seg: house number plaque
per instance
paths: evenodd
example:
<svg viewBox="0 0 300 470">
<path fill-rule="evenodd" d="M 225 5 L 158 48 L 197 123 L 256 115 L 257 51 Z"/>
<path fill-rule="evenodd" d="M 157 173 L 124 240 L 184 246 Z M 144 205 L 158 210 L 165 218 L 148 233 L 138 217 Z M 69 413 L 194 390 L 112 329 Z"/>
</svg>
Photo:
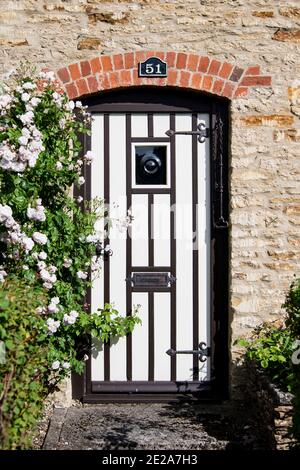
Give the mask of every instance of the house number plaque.
<svg viewBox="0 0 300 470">
<path fill-rule="evenodd" d="M 167 75 L 167 63 L 161 60 L 160 58 L 156 57 L 151 57 L 146 60 L 146 61 L 138 63 L 138 73 L 139 77 L 166 77 Z"/>
</svg>

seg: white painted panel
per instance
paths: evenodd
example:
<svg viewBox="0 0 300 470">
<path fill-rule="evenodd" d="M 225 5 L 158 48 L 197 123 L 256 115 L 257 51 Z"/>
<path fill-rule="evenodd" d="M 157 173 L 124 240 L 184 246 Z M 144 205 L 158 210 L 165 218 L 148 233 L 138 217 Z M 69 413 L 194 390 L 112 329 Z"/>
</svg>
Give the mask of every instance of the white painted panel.
<svg viewBox="0 0 300 470">
<path fill-rule="evenodd" d="M 114 114 L 109 117 L 110 139 L 109 143 L 110 159 L 110 214 L 112 219 L 125 217 L 127 212 L 126 199 L 126 150 L 125 114 Z M 110 243 L 113 254 L 110 259 L 110 298 L 121 315 L 126 316 L 126 231 L 122 232 L 114 225 L 110 232 Z M 112 340 L 110 351 L 110 380 L 126 381 L 126 337 L 116 340 Z"/>
<path fill-rule="evenodd" d="M 148 118 L 147 114 L 132 114 L 131 117 L 131 133 L 132 137 L 148 137 Z"/>
<path fill-rule="evenodd" d="M 104 160 L 103 115 L 94 115 L 92 122 L 91 148 L 95 156 L 91 170 L 91 192 L 92 198 L 97 197 L 103 199 L 104 193 Z M 93 340 L 92 345 L 91 372 L 91 381 L 99 381 L 104 380 L 104 355 L 102 343 L 98 340 Z M 94 282 L 91 294 L 91 311 L 94 312 L 99 308 L 103 307 L 104 302 L 103 287 L 103 271 Z M 103 230 L 103 224 L 100 223 L 99 230 Z"/>
<path fill-rule="evenodd" d="M 142 321 L 142 324 L 135 327 L 132 334 L 132 380 L 141 381 L 148 381 L 148 293 L 144 292 L 142 293 L 132 293 L 132 305 L 140 305 L 139 311 L 138 315 Z"/>
<path fill-rule="evenodd" d="M 170 194 L 154 194 L 153 215 L 153 229 L 152 227 L 154 242 L 154 266 L 170 266 Z"/>
<path fill-rule="evenodd" d="M 131 228 L 132 246 L 132 266 L 148 266 L 148 194 L 132 194 L 132 206 L 131 208 L 132 212 L 133 220 Z"/>
<path fill-rule="evenodd" d="M 176 221 L 175 226 L 176 232 L 176 274 L 177 328 L 176 350 L 182 350 L 192 349 L 193 343 L 193 271 L 192 258 L 193 254 L 192 231 L 192 140 L 191 136 L 178 135 L 176 138 Z M 177 380 L 192 380 L 193 355 L 177 355 Z M 184 114 L 182 115 L 176 115 L 176 130 L 187 131 L 192 131 L 192 119 L 190 114 Z"/>
<path fill-rule="evenodd" d="M 154 137 L 167 137 L 166 135 L 166 131 L 170 129 L 170 119 L 169 114 L 154 114 L 153 117 L 153 131 Z"/>
<path fill-rule="evenodd" d="M 210 256 L 210 187 L 209 183 L 210 179 L 209 156 L 209 139 L 206 139 L 205 143 L 198 143 L 198 200 L 197 223 L 197 233 L 199 260 L 199 342 L 203 341 L 210 346 Z M 210 359 L 209 357 L 200 369 L 199 380 L 209 380 L 210 376 Z M 198 124 L 201 122 L 205 123 L 206 127 L 209 127 L 209 116 L 206 114 L 198 114 Z"/>
<path fill-rule="evenodd" d="M 170 316 L 171 312 L 170 303 L 170 292 L 161 292 L 159 293 L 154 293 L 154 381 L 166 381 L 170 380 L 170 357 L 165 353 L 170 348 Z"/>
</svg>

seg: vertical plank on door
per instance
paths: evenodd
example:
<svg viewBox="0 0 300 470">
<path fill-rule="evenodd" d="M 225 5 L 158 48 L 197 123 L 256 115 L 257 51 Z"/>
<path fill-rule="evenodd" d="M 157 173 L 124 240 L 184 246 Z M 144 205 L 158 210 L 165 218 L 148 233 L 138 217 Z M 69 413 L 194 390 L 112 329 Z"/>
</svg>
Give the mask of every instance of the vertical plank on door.
<svg viewBox="0 0 300 470">
<path fill-rule="evenodd" d="M 131 136 L 134 137 L 145 137 L 145 139 L 148 135 L 148 118 L 147 114 L 138 113 L 131 115 Z"/>
<path fill-rule="evenodd" d="M 153 114 L 153 131 L 154 137 L 166 137 L 166 131 L 170 129 L 170 121 L 169 114 Z"/>
<path fill-rule="evenodd" d="M 139 293 L 135 291 L 132 295 L 132 306 L 136 305 L 140 305 L 139 313 L 138 314 L 143 324 L 135 326 L 132 335 L 132 381 L 148 381 L 148 293 L 144 292 Z"/>
<path fill-rule="evenodd" d="M 171 312 L 170 301 L 170 292 L 155 292 L 154 295 L 154 381 L 170 381 L 170 357 L 165 353 L 170 348 L 170 316 Z"/>
<path fill-rule="evenodd" d="M 153 222 L 152 233 L 154 241 L 154 266 L 170 266 L 170 252 L 171 248 L 170 243 L 170 194 L 154 194 L 153 215 Z"/>
<path fill-rule="evenodd" d="M 148 266 L 148 198 L 148 194 L 132 194 L 132 205 L 131 207 L 133 219 L 131 227 L 132 253 L 132 266 Z"/>
<path fill-rule="evenodd" d="M 192 140 L 191 136 L 178 135 L 176 138 L 176 212 L 175 223 L 176 249 L 176 294 L 177 312 L 176 316 L 177 320 L 177 340 L 176 342 L 177 350 L 185 350 L 192 349 L 193 343 L 193 264 L 192 215 Z M 193 355 L 177 355 L 177 380 L 182 381 L 192 380 L 193 376 Z M 192 118 L 191 114 L 184 114 L 180 115 L 176 115 L 176 130 L 185 131 L 191 131 L 192 127 Z"/>
<path fill-rule="evenodd" d="M 113 219 L 125 217 L 127 212 L 126 189 L 126 143 L 125 120 L 125 114 L 115 114 L 109 116 L 110 122 L 110 140 L 109 144 L 110 154 L 110 214 Z M 114 303 L 115 307 L 122 316 L 126 316 L 126 231 L 120 232 L 115 223 L 110 232 L 110 243 L 113 254 L 110 259 L 110 301 Z M 110 360 L 110 380 L 126 381 L 126 338 L 120 338 L 116 340 L 111 339 Z"/>
<path fill-rule="evenodd" d="M 210 279 L 210 223 L 210 169 L 209 146 L 209 139 L 206 139 L 205 143 L 198 143 L 198 208 L 197 226 L 199 266 L 198 270 L 199 276 L 199 342 L 204 341 L 210 347 L 210 290 L 211 286 Z M 199 380 L 210 380 L 210 357 L 207 360 L 199 370 Z M 198 114 L 198 124 L 203 123 L 209 128 L 209 114 Z"/>
<path fill-rule="evenodd" d="M 98 197 L 103 199 L 104 195 L 104 144 L 103 121 L 103 115 L 98 114 L 93 116 L 92 124 L 91 143 L 91 148 L 95 156 L 95 158 L 92 164 L 91 179 L 91 198 Z M 92 345 L 91 372 L 91 381 L 100 381 L 104 380 L 104 354 L 102 341 L 97 340 L 93 340 Z M 100 275 L 94 282 L 93 287 L 91 290 L 91 313 L 96 312 L 97 309 L 103 307 L 104 300 L 103 283 L 103 276 Z M 103 231 L 103 222 L 96 228 Z"/>
</svg>

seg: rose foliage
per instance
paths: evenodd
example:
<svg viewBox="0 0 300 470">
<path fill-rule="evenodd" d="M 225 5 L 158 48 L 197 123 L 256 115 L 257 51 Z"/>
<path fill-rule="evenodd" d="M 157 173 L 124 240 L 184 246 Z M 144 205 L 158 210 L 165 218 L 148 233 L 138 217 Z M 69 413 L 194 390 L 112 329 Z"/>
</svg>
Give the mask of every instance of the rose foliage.
<svg viewBox="0 0 300 470">
<path fill-rule="evenodd" d="M 0 375 L 1 445 L 6 448 L 16 448 L 25 446 L 28 429 L 38 414 L 42 400 L 53 387 L 72 370 L 81 373 L 87 356 L 91 336 L 106 342 L 111 337 L 120 337 L 130 332 L 139 321 L 136 308 L 129 317 L 123 312 L 118 313 L 111 304 L 106 304 L 96 312 L 90 312 L 84 301 L 88 286 L 92 286 L 93 279 L 101 274 L 101 263 L 104 255 L 110 253 L 109 246 L 98 251 L 107 232 L 97 230 L 98 226 L 109 227 L 111 223 L 103 201 L 97 200 L 82 202 L 81 197 L 76 201 L 69 195 L 72 185 L 79 187 L 85 184 L 83 173 L 85 166 L 91 163 L 94 155 L 89 151 L 83 156 L 79 135 L 88 133 L 91 117 L 80 102 L 69 101 L 66 95 L 59 90 L 51 72 L 34 73 L 28 66 L 19 71 L 14 73 L 2 86 L 0 92 Z M 130 221 L 130 217 L 117 221 L 120 226 L 126 227 Z"/>
</svg>

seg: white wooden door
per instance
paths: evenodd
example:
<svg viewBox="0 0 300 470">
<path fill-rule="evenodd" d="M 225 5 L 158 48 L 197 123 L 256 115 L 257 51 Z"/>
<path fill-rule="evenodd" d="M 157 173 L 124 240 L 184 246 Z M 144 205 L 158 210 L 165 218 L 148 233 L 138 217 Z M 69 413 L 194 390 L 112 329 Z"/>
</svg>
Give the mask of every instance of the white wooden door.
<svg viewBox="0 0 300 470">
<path fill-rule="evenodd" d="M 104 198 L 109 205 L 111 218 L 125 218 L 129 209 L 133 217 L 131 229 L 122 232 L 114 225 L 109 234 L 109 242 L 113 255 L 104 262 L 104 273 L 94 284 L 91 297 L 91 311 L 95 311 L 106 302 L 112 302 L 122 315 L 129 315 L 134 305 L 140 305 L 139 314 L 143 323 L 135 328 L 133 334 L 107 345 L 94 342 L 91 366 L 92 391 L 100 393 L 147 392 L 177 392 L 183 387 L 197 388 L 200 384 L 210 379 L 210 357 L 201 363 L 195 353 L 180 354 L 179 351 L 197 350 L 199 343 L 204 342 L 209 348 L 211 343 L 210 324 L 210 177 L 209 138 L 202 143 L 198 142 L 197 135 L 188 134 L 203 122 L 209 128 L 209 114 L 189 113 L 95 113 L 93 117 L 91 144 L 95 157 L 91 171 L 91 196 Z M 170 129 L 187 133 L 167 137 L 166 132 Z M 179 353 L 171 356 L 166 353 L 170 348 Z"/>
</svg>

